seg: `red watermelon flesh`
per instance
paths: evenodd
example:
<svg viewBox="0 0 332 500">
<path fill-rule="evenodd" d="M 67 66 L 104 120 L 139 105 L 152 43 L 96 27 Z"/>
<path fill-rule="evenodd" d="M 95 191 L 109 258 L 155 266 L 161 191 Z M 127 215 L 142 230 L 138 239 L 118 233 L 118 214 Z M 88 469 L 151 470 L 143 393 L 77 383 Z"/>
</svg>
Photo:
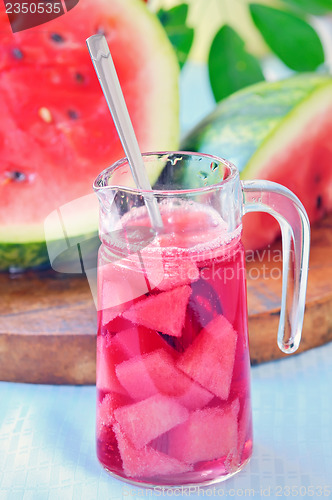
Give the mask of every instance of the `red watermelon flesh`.
<svg viewBox="0 0 332 500">
<path fill-rule="evenodd" d="M 97 409 L 96 426 L 96 430 L 97 438 L 102 439 L 104 432 L 108 433 L 109 429 L 107 429 L 115 423 L 114 411 L 119 407 L 128 403 L 130 399 L 124 395 L 117 393 L 107 393 L 101 402 L 99 402 Z"/>
<path fill-rule="evenodd" d="M 171 398 L 158 394 L 142 401 L 118 408 L 114 411 L 115 417 L 121 428 L 134 446 L 139 449 L 142 448 L 151 441 L 172 428 L 185 421 L 189 415 L 187 409 Z"/>
<path fill-rule="evenodd" d="M 173 349 L 169 345 L 156 331 L 137 325 L 122 331 L 121 331 L 114 336 L 112 342 L 120 348 L 127 355 L 128 359 L 160 349 L 164 349 L 173 354 Z"/>
<path fill-rule="evenodd" d="M 98 301 L 100 309 L 103 310 L 103 324 L 105 325 L 114 319 L 128 307 L 134 299 L 143 295 L 147 291 L 146 283 L 142 274 L 131 272 L 124 268 L 118 268 L 114 267 L 112 274 L 108 273 L 107 278 L 102 275 L 103 270 L 109 266 L 100 266 L 98 270 L 98 279 L 101 285 L 98 289 Z"/>
<path fill-rule="evenodd" d="M 191 470 L 191 466 L 180 461 L 161 452 L 157 451 L 149 446 L 147 446 L 142 449 L 137 450 L 132 444 L 122 431 L 119 425 L 115 424 L 113 428 L 116 436 L 125 474 L 129 477 L 145 477 L 172 474 L 179 474 Z"/>
<path fill-rule="evenodd" d="M 0 152 L 2 160 L 0 170 L 0 242 L 15 243 L 44 242 L 44 220 L 49 214 L 63 205 L 92 192 L 92 183 L 99 172 L 124 155 L 120 142 L 86 47 L 86 38 L 98 32 L 106 34 L 132 121 L 142 150 L 173 149 L 177 147 L 178 131 L 177 117 L 178 111 L 177 79 L 178 65 L 174 53 L 163 29 L 141 0 L 82 0 L 68 13 L 44 25 L 13 34 L 6 16 L 2 14 L 0 18 L 1 43 L 0 52 L 0 104 L 1 108 L 0 131 Z M 81 221 L 79 234 L 87 234 L 96 228 L 87 227 L 83 214 L 72 214 Z M 63 237 L 54 226 L 54 239 Z M 151 175 L 155 180 L 160 172 L 155 172 Z"/>
<path fill-rule="evenodd" d="M 115 366 L 127 359 L 126 353 L 121 350 L 118 346 L 114 345 L 109 334 L 104 336 L 98 335 L 97 340 L 97 361 L 96 384 L 100 391 L 126 394 L 126 392 L 119 382 L 115 370 Z"/>
<path fill-rule="evenodd" d="M 163 257 L 163 267 L 162 271 L 158 266 L 153 267 L 153 259 L 145 263 L 145 267 L 149 266 L 148 275 L 149 282 L 152 289 L 156 287 L 160 290 L 165 291 L 182 285 L 189 284 L 195 281 L 199 278 L 199 271 L 197 265 L 189 259 L 184 257 L 174 258 Z"/>
<path fill-rule="evenodd" d="M 123 331 L 131 328 L 132 327 L 132 323 L 125 319 L 120 316 L 117 316 L 108 323 L 106 328 L 108 332 L 115 333 Z"/>
<path fill-rule="evenodd" d="M 124 311 L 124 306 L 120 305 L 119 306 L 109 307 L 111 308 L 106 308 L 102 310 L 102 319 L 103 325 L 104 327 L 110 324 L 115 320 L 119 318 L 120 313 Z M 112 331 L 114 330 L 109 330 Z"/>
<path fill-rule="evenodd" d="M 109 262 L 105 256 L 106 263 L 100 258 L 101 265 L 98 266 L 98 302 L 99 306 L 103 311 L 102 317 L 103 325 L 106 325 L 122 313 L 124 310 L 129 308 L 135 300 L 143 296 L 148 292 L 148 287 L 140 262 L 132 261 L 128 266 L 120 266 L 113 262 Z"/>
<path fill-rule="evenodd" d="M 135 400 L 140 400 L 159 393 L 176 398 L 176 400 L 188 409 L 192 410 L 203 407 L 211 401 L 213 397 L 211 393 L 188 377 L 181 371 L 176 368 L 173 358 L 163 350 L 158 350 L 141 357 L 137 357 L 119 364 L 116 369 L 116 373 L 119 381 L 131 397 Z"/>
<path fill-rule="evenodd" d="M 218 397 L 222 399 L 227 399 L 229 394 L 233 371 L 237 338 L 237 334 L 232 326 L 224 316 L 220 315 L 210 321 L 206 327 L 202 329 L 194 341 L 179 358 L 177 362 L 177 367 L 182 370 L 189 376 Z"/>
<path fill-rule="evenodd" d="M 142 325 L 148 328 L 157 330 L 165 334 L 177 337 L 181 337 L 181 332 L 184 324 L 186 309 L 191 291 L 190 285 L 185 285 L 165 292 L 162 292 L 156 295 L 151 295 L 135 304 L 125 312 L 123 313 L 123 317 L 133 322 L 133 323 Z"/>
<path fill-rule="evenodd" d="M 219 458 L 227 458 L 231 454 L 236 453 L 237 443 L 237 416 L 239 408 L 239 403 L 236 399 L 228 409 L 212 408 L 198 410 L 192 413 L 186 421 L 169 432 L 169 454 L 179 460 L 189 463 L 194 463 L 206 460 L 211 460 Z"/>
</svg>

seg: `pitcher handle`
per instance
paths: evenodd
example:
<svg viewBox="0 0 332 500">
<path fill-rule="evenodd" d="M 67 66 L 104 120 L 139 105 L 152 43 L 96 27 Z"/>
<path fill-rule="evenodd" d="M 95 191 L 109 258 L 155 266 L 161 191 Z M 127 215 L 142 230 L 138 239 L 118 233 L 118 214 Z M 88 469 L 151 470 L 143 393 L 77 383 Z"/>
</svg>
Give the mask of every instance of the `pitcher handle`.
<svg viewBox="0 0 332 500">
<path fill-rule="evenodd" d="M 309 263 L 310 235 L 310 226 L 307 214 L 300 200 L 288 189 L 281 185 L 271 181 L 251 180 L 251 181 L 241 181 L 244 199 L 244 213 L 255 212 L 265 212 L 273 216 L 279 223 L 281 229 L 283 258 L 281 306 L 278 333 L 278 347 L 284 352 L 289 354 L 297 350 L 300 342 L 304 315 Z"/>
</svg>

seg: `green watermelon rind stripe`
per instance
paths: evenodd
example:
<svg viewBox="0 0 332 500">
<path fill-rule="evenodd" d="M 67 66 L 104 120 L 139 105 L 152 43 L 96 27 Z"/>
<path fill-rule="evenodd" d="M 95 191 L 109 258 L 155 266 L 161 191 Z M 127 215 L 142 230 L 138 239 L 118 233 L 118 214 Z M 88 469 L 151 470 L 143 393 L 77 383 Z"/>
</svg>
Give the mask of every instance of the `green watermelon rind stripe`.
<svg viewBox="0 0 332 500">
<path fill-rule="evenodd" d="M 20 244 L 14 243 L 0 243 L 0 271 L 17 271 L 30 268 L 50 267 L 49 257 L 48 256 L 47 247 L 45 242 L 32 242 Z"/>
<path fill-rule="evenodd" d="M 302 116 L 310 120 L 310 115 L 314 116 L 318 106 L 315 106 L 316 102 L 319 104 L 323 102 L 325 107 L 330 102 L 332 105 L 332 80 L 329 81 L 321 84 L 308 93 L 306 97 L 285 116 L 274 129 L 270 131 L 262 142 L 259 147 L 249 160 L 242 173 L 242 177 L 249 178 L 257 177 L 264 163 L 266 163 L 273 149 L 273 145 L 277 145 L 280 148 L 284 147 L 294 138 L 298 137 L 297 131 L 307 124 L 299 119 Z M 327 88 L 330 92 L 330 99 L 324 99 Z M 284 141 L 280 140 L 284 137 Z M 296 162 L 296 157 L 293 161 Z"/>
<path fill-rule="evenodd" d="M 50 260 L 46 242 L 44 241 L 33 241 L 26 243 L 0 243 L 0 271 L 21 271 L 29 269 L 33 269 L 48 268 L 52 267 Z M 53 249 L 60 249 L 57 256 L 62 262 L 62 267 L 65 262 L 66 272 L 73 272 L 75 275 L 81 268 L 80 255 L 77 249 L 77 245 L 74 245 L 68 249 L 74 249 L 74 252 L 69 256 L 65 253 L 61 253 L 64 247 L 64 240 L 59 239 L 52 241 Z M 86 235 L 82 235 L 79 239 L 79 243 L 84 249 L 84 258 L 88 262 L 96 262 L 98 249 L 100 243 L 96 232 Z"/>
</svg>

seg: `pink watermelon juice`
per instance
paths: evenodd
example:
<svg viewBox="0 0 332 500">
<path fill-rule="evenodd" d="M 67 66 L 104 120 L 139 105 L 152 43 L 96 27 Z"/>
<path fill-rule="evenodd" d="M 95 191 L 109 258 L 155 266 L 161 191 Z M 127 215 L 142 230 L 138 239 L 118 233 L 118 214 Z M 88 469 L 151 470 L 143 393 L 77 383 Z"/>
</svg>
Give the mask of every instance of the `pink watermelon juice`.
<svg viewBox="0 0 332 500">
<path fill-rule="evenodd" d="M 226 478 L 241 468 L 251 455 L 252 445 L 249 362 L 244 252 L 239 233 L 228 234 L 225 222 L 206 210 L 183 210 L 174 208 L 161 211 L 165 230 L 144 248 L 116 261 L 110 247 L 104 244 L 100 252 L 98 284 L 100 305 L 97 345 L 97 452 L 100 462 L 108 471 L 129 481 L 155 485 L 205 484 Z M 137 217 L 137 227 L 143 227 L 147 220 Z"/>
</svg>

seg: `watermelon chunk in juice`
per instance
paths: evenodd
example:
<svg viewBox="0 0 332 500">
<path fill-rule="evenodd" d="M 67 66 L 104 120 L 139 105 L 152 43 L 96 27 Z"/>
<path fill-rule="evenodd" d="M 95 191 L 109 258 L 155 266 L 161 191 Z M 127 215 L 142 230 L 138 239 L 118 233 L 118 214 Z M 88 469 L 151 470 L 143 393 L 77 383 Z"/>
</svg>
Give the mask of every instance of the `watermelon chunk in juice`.
<svg viewBox="0 0 332 500">
<path fill-rule="evenodd" d="M 103 332 L 107 331 L 107 332 L 115 334 L 122 331 L 126 330 L 132 327 L 132 323 L 121 316 L 117 316 L 109 322 L 103 324 Z M 101 315 L 105 314 L 102 310 Z"/>
<path fill-rule="evenodd" d="M 224 316 L 218 315 L 201 331 L 194 341 L 186 350 L 177 362 L 177 367 L 182 370 L 189 376 L 220 398 L 227 399 L 230 391 L 235 355 L 237 339 L 237 334 L 232 326 Z"/>
<path fill-rule="evenodd" d="M 97 438 L 101 439 L 105 430 L 107 433 L 109 429 L 104 429 L 112 426 L 115 422 L 114 412 L 117 408 L 126 404 L 130 401 L 130 398 L 122 394 L 113 392 L 105 394 L 102 400 L 98 403 L 97 410 L 96 426 L 97 434 Z"/>
<path fill-rule="evenodd" d="M 126 267 L 116 266 L 114 262 L 111 262 L 98 266 L 98 306 L 103 311 L 102 320 L 104 326 L 119 315 L 137 299 L 143 296 L 149 290 L 139 262 L 135 262 Z"/>
<path fill-rule="evenodd" d="M 192 470 L 192 466 L 182 462 L 168 455 L 156 450 L 149 446 L 145 446 L 144 448 L 137 450 L 125 435 L 118 424 L 115 424 L 113 428 L 116 436 L 124 471 L 127 476 L 135 478 L 144 477 L 150 477 L 162 475 L 179 474 Z"/>
<path fill-rule="evenodd" d="M 189 416 L 188 420 L 175 428 L 169 431 L 169 454 L 174 457 L 187 463 L 195 463 L 207 460 L 208 461 L 220 458 L 224 459 L 229 459 L 231 455 L 235 454 L 237 449 L 237 416 L 239 409 L 239 402 L 235 401 L 231 406 L 225 409 L 217 408 L 209 408 L 195 411 Z"/>
<path fill-rule="evenodd" d="M 114 320 L 119 317 L 119 316 L 125 309 L 124 305 L 119 306 L 111 307 L 103 309 L 102 317 L 103 325 L 104 326 L 108 325 L 110 323 Z"/>
<path fill-rule="evenodd" d="M 107 392 L 126 393 L 125 389 L 120 384 L 116 375 L 115 366 L 127 359 L 126 353 L 113 344 L 111 337 L 108 334 L 104 336 L 102 335 L 97 335 L 97 342 L 96 385 L 99 391 Z"/>
<path fill-rule="evenodd" d="M 168 291 L 159 293 L 143 299 L 135 304 L 125 312 L 123 313 L 123 317 L 131 321 L 135 324 L 139 324 L 151 329 L 154 329 L 168 335 L 177 337 L 181 336 L 181 332 L 184 324 L 186 310 L 191 290 L 190 286 L 184 285 Z"/>
<path fill-rule="evenodd" d="M 161 291 L 167 291 L 179 286 L 189 284 L 195 281 L 199 278 L 199 270 L 196 263 L 189 259 L 172 258 L 170 259 L 164 259 L 162 271 L 156 266 L 155 268 L 152 260 L 149 270 L 148 278 L 151 289 L 156 288 Z M 147 266 L 148 259 L 144 265 Z"/>
<path fill-rule="evenodd" d="M 165 340 L 161 336 L 158 332 L 144 327 L 140 325 L 132 325 L 131 327 L 118 332 L 113 338 L 113 344 L 119 347 L 119 349 L 127 355 L 128 359 L 140 355 L 145 354 L 158 349 L 164 349 L 173 354 L 173 350 Z"/>
<path fill-rule="evenodd" d="M 116 409 L 114 413 L 116 421 L 119 423 L 122 430 L 134 446 L 139 449 L 145 446 L 152 440 L 161 435 L 165 432 L 183 422 L 188 418 L 188 410 L 173 399 L 159 394 L 156 395 L 142 401 L 125 406 Z"/>
<path fill-rule="evenodd" d="M 159 393 L 176 398 L 176 400 L 190 410 L 204 407 L 213 398 L 213 394 L 191 379 L 181 371 L 177 369 L 174 363 L 174 359 L 164 350 L 160 349 L 141 357 L 137 357 L 119 364 L 116 368 L 116 372 L 118 379 L 133 400 L 141 400 Z"/>
</svg>

